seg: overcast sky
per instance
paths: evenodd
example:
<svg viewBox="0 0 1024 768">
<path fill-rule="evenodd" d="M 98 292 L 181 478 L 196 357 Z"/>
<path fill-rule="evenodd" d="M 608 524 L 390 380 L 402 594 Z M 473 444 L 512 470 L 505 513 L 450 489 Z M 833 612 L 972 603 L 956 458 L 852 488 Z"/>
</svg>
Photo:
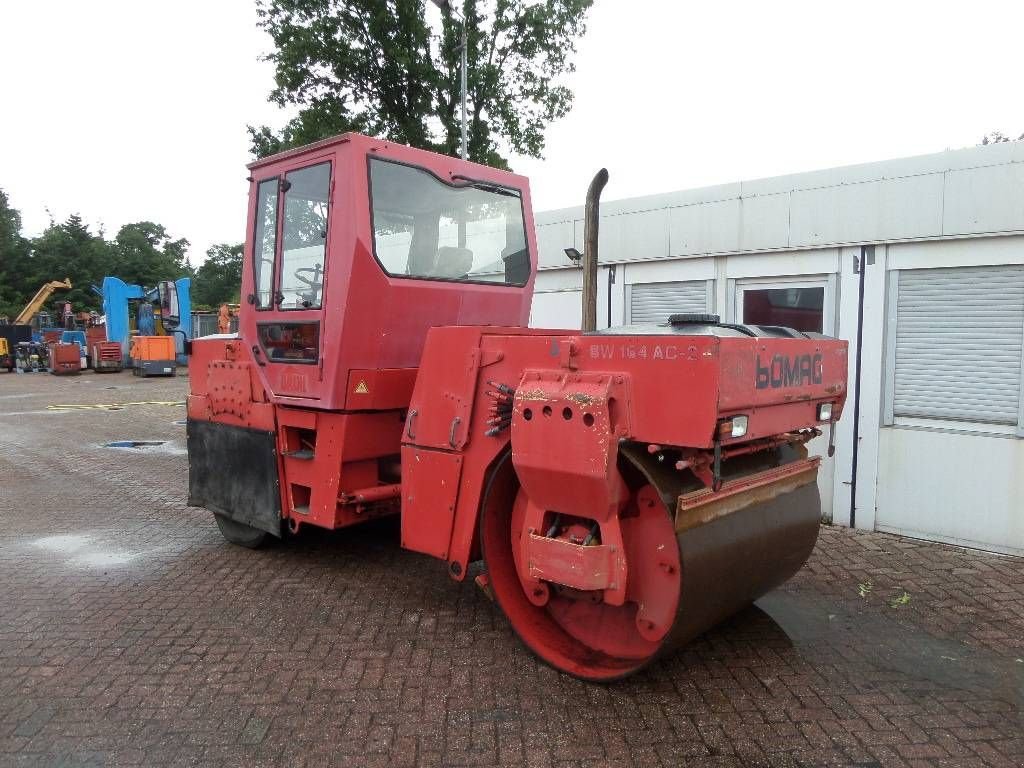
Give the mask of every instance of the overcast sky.
<svg viewBox="0 0 1024 768">
<path fill-rule="evenodd" d="M 1020 31 L 1024 26 L 1024 3 L 1018 2 L 720 2 L 673 0 L 596 0 L 569 85 L 577 92 L 571 116 L 549 128 L 545 160 L 514 158 L 513 167 L 530 177 L 537 211 L 580 203 L 591 175 L 604 164 L 612 174 L 605 195 L 610 199 L 970 146 L 989 130 L 1024 133 Z M 281 125 L 287 117 L 265 100 L 272 83 L 272 67 L 257 59 L 271 43 L 257 27 L 252 0 L 57 1 L 4 3 L 0 48 L 0 184 L 23 215 L 26 231 L 34 235 L 48 224 L 48 209 L 58 221 L 75 211 L 112 236 L 122 223 L 148 219 L 164 224 L 173 235 L 191 240 L 193 261 L 200 261 L 209 244 L 244 240 L 248 123 Z"/>
</svg>

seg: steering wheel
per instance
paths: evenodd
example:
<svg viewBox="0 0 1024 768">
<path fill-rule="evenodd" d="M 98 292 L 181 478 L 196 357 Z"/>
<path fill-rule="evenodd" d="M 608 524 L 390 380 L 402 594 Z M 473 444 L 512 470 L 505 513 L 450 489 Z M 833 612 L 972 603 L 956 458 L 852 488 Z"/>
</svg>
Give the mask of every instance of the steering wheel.
<svg viewBox="0 0 1024 768">
<path fill-rule="evenodd" d="M 316 303 L 323 287 L 323 283 L 322 279 L 323 271 L 322 265 L 317 264 L 313 267 L 296 269 L 293 273 L 293 277 L 298 281 L 307 286 L 308 290 L 299 294 L 302 298 L 305 306 L 309 306 Z M 312 275 L 307 278 L 307 274 Z"/>
</svg>

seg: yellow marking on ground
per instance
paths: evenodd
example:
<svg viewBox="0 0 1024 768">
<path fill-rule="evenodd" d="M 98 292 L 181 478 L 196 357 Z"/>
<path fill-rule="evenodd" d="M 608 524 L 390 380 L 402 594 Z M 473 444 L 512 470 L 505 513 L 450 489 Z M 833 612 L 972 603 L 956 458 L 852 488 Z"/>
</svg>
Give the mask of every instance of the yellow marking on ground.
<svg viewBox="0 0 1024 768">
<path fill-rule="evenodd" d="M 134 401 L 130 402 L 107 404 L 59 404 L 46 406 L 46 410 L 88 410 L 92 409 L 103 410 L 118 410 L 125 407 L 132 406 L 153 405 L 177 407 L 185 407 L 185 401 Z"/>
</svg>

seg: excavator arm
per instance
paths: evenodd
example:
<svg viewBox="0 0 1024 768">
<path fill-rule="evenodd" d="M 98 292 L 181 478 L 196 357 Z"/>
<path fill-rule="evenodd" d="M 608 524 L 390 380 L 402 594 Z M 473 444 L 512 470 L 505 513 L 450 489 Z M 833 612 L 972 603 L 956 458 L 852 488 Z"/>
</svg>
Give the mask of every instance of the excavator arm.
<svg viewBox="0 0 1024 768">
<path fill-rule="evenodd" d="M 47 300 L 56 289 L 72 289 L 70 278 L 66 278 L 62 281 L 51 281 L 44 284 L 14 320 L 14 324 L 28 324 L 32 318 L 44 305 Z"/>
</svg>

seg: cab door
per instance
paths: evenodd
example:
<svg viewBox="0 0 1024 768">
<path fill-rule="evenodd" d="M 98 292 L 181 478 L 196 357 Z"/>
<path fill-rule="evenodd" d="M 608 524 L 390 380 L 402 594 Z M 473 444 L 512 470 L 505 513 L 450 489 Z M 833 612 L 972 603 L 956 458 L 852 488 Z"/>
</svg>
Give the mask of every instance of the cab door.
<svg viewBox="0 0 1024 768">
<path fill-rule="evenodd" d="M 323 309 L 332 169 L 331 160 L 321 160 L 288 171 L 282 175 L 261 181 L 258 186 L 254 255 L 257 346 L 253 351 L 274 395 L 319 399 L 322 379 Z"/>
</svg>

